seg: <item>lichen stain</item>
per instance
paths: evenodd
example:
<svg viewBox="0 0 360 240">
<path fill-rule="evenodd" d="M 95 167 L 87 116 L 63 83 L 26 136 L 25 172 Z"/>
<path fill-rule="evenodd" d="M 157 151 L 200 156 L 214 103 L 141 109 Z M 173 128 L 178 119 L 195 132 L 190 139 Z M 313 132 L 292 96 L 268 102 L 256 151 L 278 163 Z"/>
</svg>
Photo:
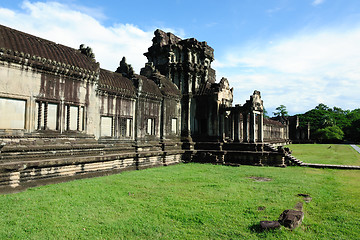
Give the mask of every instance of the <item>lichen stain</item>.
<svg viewBox="0 0 360 240">
<path fill-rule="evenodd" d="M 98 96 L 100 97 L 100 114 L 104 114 L 104 98 L 106 98 L 102 95 Z"/>
<path fill-rule="evenodd" d="M 42 74 L 41 77 L 41 82 L 40 86 L 39 93 L 40 96 L 45 98 L 52 99 L 60 100 L 60 77 L 58 76 L 50 76 L 46 74 Z"/>
<path fill-rule="evenodd" d="M 121 115 L 121 110 L 122 102 L 121 100 L 123 99 L 119 98 L 116 98 L 115 107 L 115 114 L 117 115 Z"/>
<path fill-rule="evenodd" d="M 70 79 L 65 79 L 65 86 L 64 91 L 65 101 L 79 102 L 80 101 L 79 97 L 80 95 L 80 91 L 81 83 L 78 81 L 74 81 Z"/>
<path fill-rule="evenodd" d="M 106 113 L 111 114 L 113 113 L 113 104 L 114 106 L 113 102 L 114 103 L 113 99 L 114 101 L 114 96 L 108 96 L 107 101 L 108 99 L 107 110 L 108 112 Z"/>
</svg>

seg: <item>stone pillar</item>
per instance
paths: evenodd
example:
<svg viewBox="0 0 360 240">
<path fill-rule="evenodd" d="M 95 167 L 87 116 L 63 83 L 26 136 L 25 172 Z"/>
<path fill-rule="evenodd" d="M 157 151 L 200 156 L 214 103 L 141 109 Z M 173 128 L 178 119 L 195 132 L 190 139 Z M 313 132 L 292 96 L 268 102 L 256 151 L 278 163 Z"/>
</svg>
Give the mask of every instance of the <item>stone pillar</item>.
<svg viewBox="0 0 360 240">
<path fill-rule="evenodd" d="M 37 104 L 39 104 L 38 107 L 38 113 L 37 113 L 38 115 L 37 130 L 41 130 L 41 126 L 42 118 L 41 120 L 42 116 L 42 101 L 41 101 Z"/>
<path fill-rule="evenodd" d="M 264 132 L 263 121 L 263 112 L 262 112 L 259 114 L 258 125 L 259 123 L 258 128 L 258 142 L 263 142 L 264 135 L 263 130 Z"/>
<path fill-rule="evenodd" d="M 164 108 L 165 102 L 164 96 L 161 102 L 161 105 L 160 110 L 161 108 L 160 115 L 160 124 L 159 122 L 160 128 L 160 139 L 161 141 L 164 140 L 164 129 L 166 124 L 165 121 L 164 112 L 165 112 Z"/>
<path fill-rule="evenodd" d="M 185 96 L 184 94 L 182 100 L 181 119 L 182 123 L 181 134 L 183 141 L 191 141 L 191 135 L 190 137 L 191 132 L 190 125 L 190 114 L 191 102 L 191 98 L 187 93 Z"/>
<path fill-rule="evenodd" d="M 248 130 L 248 113 L 246 112 L 244 113 L 243 114 L 243 140 L 244 142 L 248 142 L 248 135 L 249 137 Z"/>
<path fill-rule="evenodd" d="M 230 117 L 230 132 L 231 130 L 230 134 L 230 138 L 233 140 L 234 140 L 234 127 L 235 123 L 234 118 L 235 117 L 232 111 L 230 114 L 231 119 Z"/>
<path fill-rule="evenodd" d="M 250 132 L 249 137 L 250 137 L 249 141 L 253 143 L 255 142 L 255 136 L 256 138 L 255 134 L 256 126 L 255 127 L 256 123 L 256 114 L 253 112 L 251 112 L 250 115 Z"/>
<path fill-rule="evenodd" d="M 240 116 L 238 111 L 234 111 L 233 113 L 234 119 L 234 142 L 240 142 Z"/>
<path fill-rule="evenodd" d="M 221 111 L 219 117 L 219 138 L 221 142 L 224 142 L 225 138 L 225 120 L 224 113 L 225 112 Z"/>
</svg>

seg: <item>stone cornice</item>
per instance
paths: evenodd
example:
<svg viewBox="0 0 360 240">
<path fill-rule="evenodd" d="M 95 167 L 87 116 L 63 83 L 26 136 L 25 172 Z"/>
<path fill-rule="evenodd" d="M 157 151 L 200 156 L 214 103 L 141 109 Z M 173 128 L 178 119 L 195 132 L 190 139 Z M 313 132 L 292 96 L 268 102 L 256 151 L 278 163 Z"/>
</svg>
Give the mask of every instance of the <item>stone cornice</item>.
<svg viewBox="0 0 360 240">
<path fill-rule="evenodd" d="M 43 70 L 57 74 L 61 74 L 67 76 L 69 76 L 86 81 L 90 81 L 97 82 L 99 78 L 99 63 L 96 63 L 98 70 L 94 71 L 67 64 L 53 60 L 40 57 L 41 56 L 32 55 L 32 56 L 28 53 L 20 52 L 9 49 L 4 48 L 0 48 L 0 60 L 6 61 L 22 65 L 31 67 L 35 69 Z"/>
</svg>

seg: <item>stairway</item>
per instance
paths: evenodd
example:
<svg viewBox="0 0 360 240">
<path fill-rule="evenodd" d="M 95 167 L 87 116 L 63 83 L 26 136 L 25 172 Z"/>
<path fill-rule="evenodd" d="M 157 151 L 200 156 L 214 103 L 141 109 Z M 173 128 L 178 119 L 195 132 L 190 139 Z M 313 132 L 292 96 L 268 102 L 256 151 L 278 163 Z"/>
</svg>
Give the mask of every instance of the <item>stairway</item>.
<svg viewBox="0 0 360 240">
<path fill-rule="evenodd" d="M 305 166 L 306 164 L 300 160 L 293 156 L 292 156 L 290 152 L 284 150 L 286 149 L 282 148 L 278 148 L 268 143 L 265 143 L 264 146 L 264 151 L 279 152 L 283 152 L 285 156 L 285 161 L 287 165 L 298 166 Z"/>
</svg>

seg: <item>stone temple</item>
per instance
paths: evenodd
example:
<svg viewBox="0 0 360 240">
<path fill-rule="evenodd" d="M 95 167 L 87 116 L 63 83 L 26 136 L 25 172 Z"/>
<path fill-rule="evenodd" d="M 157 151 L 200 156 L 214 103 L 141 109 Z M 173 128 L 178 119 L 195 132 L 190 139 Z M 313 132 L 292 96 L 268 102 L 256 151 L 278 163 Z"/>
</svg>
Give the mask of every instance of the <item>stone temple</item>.
<svg viewBox="0 0 360 240">
<path fill-rule="evenodd" d="M 155 30 L 153 43 L 144 54 L 149 60 L 137 75 L 123 57 L 116 71 L 104 70 L 96 60 L 91 48 L 81 45 L 78 50 L 0 25 L 0 192 L 16 191 L 36 185 L 139 169 L 157 166 L 164 166 L 181 162 L 209 162 L 220 164 L 237 165 L 241 164 L 285 166 L 287 162 L 283 153 L 275 150 L 271 144 L 286 144 L 289 140 L 289 121 L 282 122 L 263 118 L 263 102 L 259 91 L 254 91 L 243 105 L 233 103 L 233 90 L 225 77 L 216 83 L 215 70 L 210 66 L 214 58 L 213 49 L 204 42 L 200 42 L 193 38 L 181 39 L 171 33 Z"/>
</svg>

